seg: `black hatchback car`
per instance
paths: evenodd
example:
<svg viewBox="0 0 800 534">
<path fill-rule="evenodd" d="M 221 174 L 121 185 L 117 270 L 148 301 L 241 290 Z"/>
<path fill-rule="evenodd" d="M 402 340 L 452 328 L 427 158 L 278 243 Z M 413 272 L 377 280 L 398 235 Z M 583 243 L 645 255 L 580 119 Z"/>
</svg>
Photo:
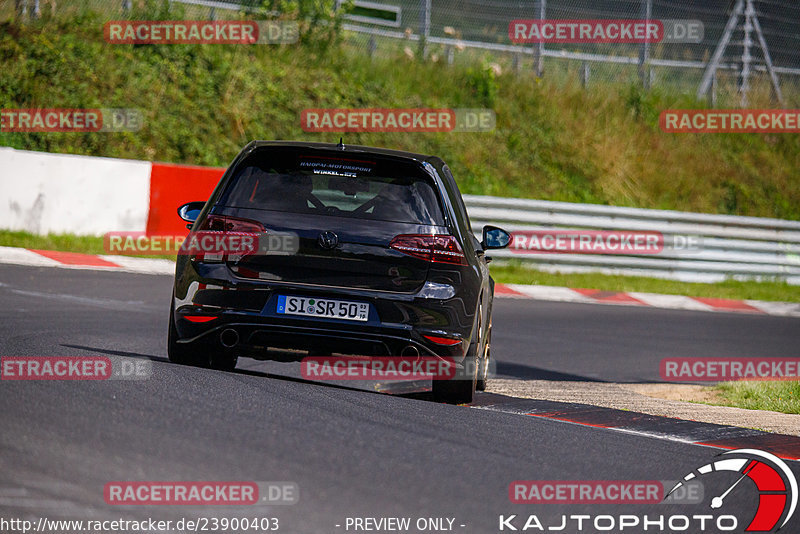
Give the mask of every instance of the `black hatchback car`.
<svg viewBox="0 0 800 534">
<path fill-rule="evenodd" d="M 260 236 L 258 249 L 249 253 L 201 252 L 178 256 L 169 324 L 168 351 L 170 361 L 232 370 L 241 356 L 269 359 L 297 359 L 297 352 L 272 349 L 298 349 L 310 355 L 353 355 L 443 358 L 455 363 L 458 372 L 452 380 L 433 380 L 434 398 L 448 402 L 471 402 L 474 390 L 485 388 L 489 366 L 494 282 L 489 275 L 487 249 L 507 247 L 510 235 L 497 227 L 483 227 L 482 242 L 474 236 L 460 192 L 448 167 L 440 158 L 384 149 L 316 143 L 259 141 L 248 144 L 230 165 L 208 201 L 187 203 L 178 210 L 192 232 L 222 236 Z"/>
</svg>

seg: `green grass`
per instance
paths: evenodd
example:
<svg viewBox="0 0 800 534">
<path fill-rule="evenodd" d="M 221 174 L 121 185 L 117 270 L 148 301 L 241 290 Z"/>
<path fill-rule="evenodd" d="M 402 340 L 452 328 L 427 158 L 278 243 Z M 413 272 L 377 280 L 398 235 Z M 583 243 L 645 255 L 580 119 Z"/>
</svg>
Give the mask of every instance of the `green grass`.
<svg viewBox="0 0 800 534">
<path fill-rule="evenodd" d="M 91 10 L 78 10 L 66 15 L 21 25 L 14 21 L 0 22 L 0 101 L 4 108 L 138 108 L 144 113 L 144 126 L 140 131 L 123 133 L 0 133 L 0 145 L 32 150 L 225 167 L 251 139 L 339 140 L 339 134 L 303 132 L 298 118 L 304 108 L 380 107 L 491 108 L 497 113 L 497 129 L 490 133 L 344 133 L 345 143 L 381 146 L 439 155 L 450 165 L 463 193 L 771 217 L 800 220 L 800 136 L 744 134 L 664 134 L 657 124 L 662 109 L 702 106 L 691 97 L 665 85 L 646 93 L 624 76 L 601 76 L 587 91 L 580 87 L 574 72 L 553 68 L 540 80 L 527 67 L 517 74 L 505 66 L 499 76 L 489 67 L 492 62 L 508 65 L 506 60 L 474 51 L 459 53 L 455 64 L 408 58 L 404 51 L 407 41 L 382 42 L 381 56 L 371 61 L 361 42 L 347 37 L 327 47 L 313 41 L 281 46 L 201 45 L 111 45 L 104 42 L 101 29 L 106 19 Z M 160 12 L 139 17 L 179 18 L 182 12 L 171 13 L 162 7 Z M 798 96 L 787 87 L 787 99 L 794 103 Z M 753 107 L 768 106 L 754 95 Z"/>
<path fill-rule="evenodd" d="M 71 252 L 100 255 L 109 254 L 105 251 L 102 237 L 92 236 L 81 236 L 70 234 L 50 234 L 42 236 L 20 231 L 0 230 L 0 246 Z M 140 257 L 175 259 L 175 255 L 130 255 Z"/>
<path fill-rule="evenodd" d="M 16 247 L 33 249 L 63 251 L 91 254 L 106 254 L 103 248 L 103 237 L 87 236 L 78 236 L 70 234 L 50 234 L 43 236 L 37 235 L 22 231 L 0 230 L 0 246 Z"/>
<path fill-rule="evenodd" d="M 498 283 L 530 284 L 595 289 L 611 291 L 634 291 L 718 298 L 800 302 L 800 286 L 792 286 L 779 282 L 728 281 L 715 284 L 705 284 L 687 283 L 652 278 L 615 276 L 596 273 L 576 274 L 556 274 L 537 271 L 519 264 L 492 264 L 491 269 L 492 275 Z M 0 230 L 0 246 L 63 251 L 91 254 L 106 254 L 103 245 L 103 238 L 94 236 L 78 236 L 67 234 L 52 234 L 41 236 L 19 231 Z M 174 255 L 155 255 L 149 257 L 175 259 Z"/>
<path fill-rule="evenodd" d="M 790 414 L 800 414 L 800 381 L 738 381 L 722 383 L 713 388 L 720 395 L 723 401 L 718 404 L 756 410 L 766 410 Z"/>
<path fill-rule="evenodd" d="M 626 292 L 644 292 L 742 300 L 746 299 L 770 301 L 800 302 L 800 286 L 793 286 L 780 281 L 764 282 L 729 280 L 717 283 L 692 283 L 644 277 L 616 276 L 593 273 L 576 273 L 564 274 L 543 272 L 535 270 L 518 263 L 491 266 L 492 275 L 497 282 L 504 283 L 544 285 Z"/>
</svg>

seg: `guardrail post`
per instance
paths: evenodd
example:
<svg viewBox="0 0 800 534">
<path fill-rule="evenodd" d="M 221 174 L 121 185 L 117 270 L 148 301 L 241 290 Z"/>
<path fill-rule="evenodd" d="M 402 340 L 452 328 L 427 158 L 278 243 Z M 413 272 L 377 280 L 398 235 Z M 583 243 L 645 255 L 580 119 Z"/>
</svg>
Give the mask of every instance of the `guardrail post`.
<svg viewBox="0 0 800 534">
<path fill-rule="evenodd" d="M 537 77 L 542 77 L 544 69 L 544 42 L 534 43 L 534 69 Z M 537 12 L 539 20 L 545 20 L 546 16 L 546 0 L 537 0 Z"/>
<path fill-rule="evenodd" d="M 755 14 L 755 11 L 751 0 L 747 0 L 746 5 L 744 23 L 743 28 L 744 32 L 742 58 L 742 66 L 739 79 L 739 89 L 741 100 L 741 106 L 745 108 L 748 104 L 748 95 L 750 87 L 751 63 L 753 58 L 751 51 L 754 42 L 752 39 L 751 34 L 754 28 L 752 21 Z"/>
<path fill-rule="evenodd" d="M 717 99 L 718 79 L 717 72 L 714 72 L 711 81 L 710 92 L 709 90 L 708 97 L 709 105 L 712 109 L 717 107 Z"/>
<path fill-rule="evenodd" d="M 375 55 L 377 47 L 377 44 L 374 36 L 370 36 L 370 38 L 368 42 L 368 51 L 370 59 L 373 59 Z"/>
<path fill-rule="evenodd" d="M 27 7 L 27 0 L 15 0 L 15 6 L 16 14 L 18 18 L 22 18 L 26 15 Z"/>
<path fill-rule="evenodd" d="M 639 75 L 643 88 L 647 91 L 650 87 L 650 78 L 648 70 L 649 55 L 650 49 L 650 43 L 646 41 L 640 44 L 639 57 Z M 640 19 L 649 22 L 652 16 L 652 0 L 641 0 L 640 9 Z"/>
<path fill-rule="evenodd" d="M 424 60 L 426 56 L 427 41 L 430 33 L 431 0 L 420 0 L 420 29 L 419 52 L 420 58 Z"/>
<path fill-rule="evenodd" d="M 581 84 L 584 89 L 587 89 L 590 75 L 590 68 L 588 62 L 584 61 L 581 66 L 580 72 Z"/>
</svg>

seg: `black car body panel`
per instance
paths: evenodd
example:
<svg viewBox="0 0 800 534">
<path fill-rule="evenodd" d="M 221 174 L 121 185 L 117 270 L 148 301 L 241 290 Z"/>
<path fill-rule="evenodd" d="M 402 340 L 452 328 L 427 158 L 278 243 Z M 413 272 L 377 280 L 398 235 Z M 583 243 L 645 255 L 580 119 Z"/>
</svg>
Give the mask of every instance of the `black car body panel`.
<svg viewBox="0 0 800 534">
<path fill-rule="evenodd" d="M 234 330 L 237 336 L 221 346 L 255 358 L 292 359 L 291 355 L 267 348 L 306 349 L 310 354 L 427 355 L 452 358 L 460 363 L 489 327 L 493 289 L 481 243 L 474 236 L 458 187 L 444 162 L 436 157 L 375 148 L 316 143 L 259 141 L 248 144 L 228 168 L 192 226 L 194 230 L 210 228 L 219 221 L 248 221 L 262 225 L 267 235 L 291 236 L 292 250 L 250 255 L 230 261 L 205 261 L 195 256 L 181 255 L 177 259 L 171 322 L 172 342 L 179 347 L 219 348 L 223 332 Z M 356 320 L 278 314 L 278 300 L 287 296 L 309 299 L 332 299 L 370 305 L 367 320 Z M 415 243 L 433 244 L 430 249 L 420 248 Z"/>
</svg>

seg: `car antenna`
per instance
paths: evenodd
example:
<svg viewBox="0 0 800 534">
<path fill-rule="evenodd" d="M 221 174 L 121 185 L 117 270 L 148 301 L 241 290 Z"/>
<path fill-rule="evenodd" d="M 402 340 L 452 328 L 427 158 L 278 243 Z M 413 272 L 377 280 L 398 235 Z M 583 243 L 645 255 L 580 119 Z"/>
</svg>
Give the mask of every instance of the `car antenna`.
<svg viewBox="0 0 800 534">
<path fill-rule="evenodd" d="M 337 146 L 340 150 L 345 150 L 345 147 L 343 143 L 343 139 L 344 138 L 340 137 L 340 140 Z"/>
</svg>

